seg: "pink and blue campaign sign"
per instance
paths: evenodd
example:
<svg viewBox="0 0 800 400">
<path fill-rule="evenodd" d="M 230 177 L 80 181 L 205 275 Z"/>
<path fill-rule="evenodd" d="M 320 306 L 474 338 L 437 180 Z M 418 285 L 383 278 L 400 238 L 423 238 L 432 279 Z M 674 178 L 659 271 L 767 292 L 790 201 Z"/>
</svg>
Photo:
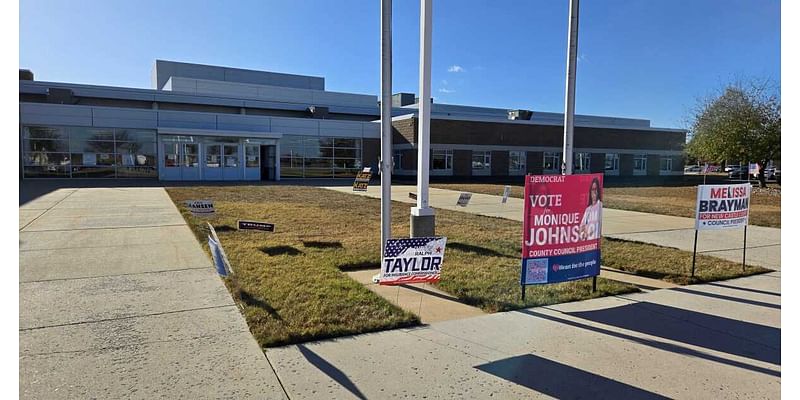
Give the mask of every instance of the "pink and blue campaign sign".
<svg viewBox="0 0 800 400">
<path fill-rule="evenodd" d="M 602 216 L 603 174 L 582 174 L 578 175 L 526 175 L 523 233 L 521 285 L 556 283 L 580 279 L 600 275 L 600 247 Z"/>
</svg>

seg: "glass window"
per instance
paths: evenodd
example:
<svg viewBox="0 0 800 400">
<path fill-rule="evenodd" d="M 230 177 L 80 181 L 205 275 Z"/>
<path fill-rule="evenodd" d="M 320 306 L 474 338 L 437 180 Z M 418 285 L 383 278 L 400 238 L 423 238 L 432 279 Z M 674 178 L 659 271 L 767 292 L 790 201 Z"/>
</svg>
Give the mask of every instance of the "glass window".
<svg viewBox="0 0 800 400">
<path fill-rule="evenodd" d="M 647 167 L 647 159 L 646 155 L 642 154 L 636 154 L 638 155 L 634 155 L 634 170 L 637 171 L 646 171 Z"/>
<path fill-rule="evenodd" d="M 68 142 L 65 140 L 56 140 L 34 139 L 24 139 L 23 148 L 24 152 L 68 152 L 69 150 Z"/>
<path fill-rule="evenodd" d="M 233 168 L 238 167 L 239 160 L 238 155 L 239 152 L 238 145 L 223 145 L 224 159 L 224 168 Z"/>
<path fill-rule="evenodd" d="M 23 128 L 23 137 L 26 138 L 44 139 L 53 140 L 66 140 L 68 137 L 65 128 L 51 127 L 27 126 Z"/>
<path fill-rule="evenodd" d="M 183 145 L 184 153 L 184 161 L 183 166 L 185 167 L 194 168 L 199 167 L 199 151 L 198 153 L 199 145 L 196 143 L 186 143 Z"/>
<path fill-rule="evenodd" d="M 573 171 L 590 171 L 590 153 L 573 153 Z"/>
<path fill-rule="evenodd" d="M 402 151 L 400 150 L 394 150 L 393 153 L 393 169 L 396 170 L 401 170 L 403 169 L 402 162 Z"/>
<path fill-rule="evenodd" d="M 509 171 L 526 171 L 526 153 L 523 151 L 509 151 Z"/>
<path fill-rule="evenodd" d="M 179 148 L 180 144 L 176 143 L 164 143 L 163 145 L 164 163 L 165 167 L 179 167 Z"/>
<path fill-rule="evenodd" d="M 472 169 L 481 170 L 490 169 L 491 161 L 491 153 L 488 151 L 472 151 Z"/>
<path fill-rule="evenodd" d="M 673 165 L 673 161 L 671 157 L 662 157 L 660 160 L 660 170 L 663 171 L 672 171 Z"/>
<path fill-rule="evenodd" d="M 108 177 L 152 177 L 156 175 L 156 133 L 152 130 L 140 130 L 82 127 L 47 127 L 25 126 L 23 130 L 23 165 L 47 165 L 47 169 L 24 168 L 25 176 Z M 173 161 L 165 160 L 167 166 L 172 162 L 177 166 L 177 150 L 172 153 L 165 151 L 165 157 L 169 154 L 173 154 Z M 56 164 L 60 166 L 55 172 L 47 170 Z M 134 169 L 141 166 L 141 171 Z"/>
<path fill-rule="evenodd" d="M 153 142 L 145 141 L 147 142 L 116 142 L 116 148 L 122 162 L 121 165 L 126 166 L 155 166 L 155 146 Z"/>
<path fill-rule="evenodd" d="M 562 162 L 561 157 L 562 152 L 545 152 L 543 158 L 543 169 L 547 171 L 560 171 Z"/>
<path fill-rule="evenodd" d="M 452 150 L 432 150 L 431 163 L 431 169 L 436 170 L 448 170 L 452 169 Z"/>
<path fill-rule="evenodd" d="M 605 156 L 605 170 L 608 171 L 615 171 L 619 169 L 619 154 L 613 153 L 606 153 Z"/>
<path fill-rule="evenodd" d="M 205 163 L 206 168 L 217 168 L 221 167 L 221 145 L 209 144 L 205 146 L 206 152 L 206 165 Z"/>
<path fill-rule="evenodd" d="M 246 155 L 246 168 L 256 168 L 260 167 L 260 146 L 254 145 L 245 145 Z"/>
</svg>

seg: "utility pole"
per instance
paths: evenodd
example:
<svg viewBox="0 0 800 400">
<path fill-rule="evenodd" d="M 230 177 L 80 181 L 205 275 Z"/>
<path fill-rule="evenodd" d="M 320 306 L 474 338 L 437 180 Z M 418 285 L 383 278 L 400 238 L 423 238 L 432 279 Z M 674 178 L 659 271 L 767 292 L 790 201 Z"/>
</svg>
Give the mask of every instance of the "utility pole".
<svg viewBox="0 0 800 400">
<path fill-rule="evenodd" d="M 563 156 L 562 160 L 563 174 L 568 175 L 572 174 L 573 170 L 573 147 L 574 125 L 575 99 L 576 66 L 577 58 L 578 36 L 579 6 L 579 0 L 570 0 L 567 67 L 564 125 Z"/>
<path fill-rule="evenodd" d="M 392 0 L 381 0 L 381 133 L 381 159 L 380 163 L 381 187 L 381 257 L 383 256 L 386 242 L 391 236 L 391 181 L 393 165 L 392 138 L 392 37 L 391 23 L 392 19 Z"/>
<path fill-rule="evenodd" d="M 418 157 L 417 180 L 417 201 L 416 206 L 411 208 L 410 237 L 434 236 L 435 232 L 435 220 L 434 210 L 429 207 L 429 187 L 430 138 L 431 86 L 431 41 L 432 19 L 432 0 L 420 0 L 420 49 L 419 80 L 418 126 Z"/>
</svg>

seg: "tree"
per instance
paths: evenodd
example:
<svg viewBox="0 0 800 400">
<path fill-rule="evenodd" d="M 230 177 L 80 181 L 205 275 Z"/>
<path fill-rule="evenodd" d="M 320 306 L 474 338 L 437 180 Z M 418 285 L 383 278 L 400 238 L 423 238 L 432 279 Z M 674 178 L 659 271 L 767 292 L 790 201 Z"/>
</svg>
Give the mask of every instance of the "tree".
<svg viewBox="0 0 800 400">
<path fill-rule="evenodd" d="M 687 146 L 688 156 L 718 162 L 729 160 L 740 160 L 748 162 L 756 162 L 761 166 L 758 178 L 761 187 L 766 187 L 766 183 L 764 171 L 768 161 L 780 160 L 781 110 L 779 93 L 767 82 L 750 82 L 746 83 L 736 82 L 728 85 L 717 94 L 699 102 L 691 122 L 690 131 L 690 140 Z"/>
</svg>

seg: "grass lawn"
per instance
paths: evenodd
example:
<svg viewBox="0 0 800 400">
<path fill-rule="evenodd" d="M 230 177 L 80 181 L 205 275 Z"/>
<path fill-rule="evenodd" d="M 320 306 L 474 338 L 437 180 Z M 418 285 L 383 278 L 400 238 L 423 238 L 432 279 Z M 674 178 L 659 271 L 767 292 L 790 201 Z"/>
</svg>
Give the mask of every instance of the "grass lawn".
<svg viewBox="0 0 800 400">
<path fill-rule="evenodd" d="M 610 187 L 604 189 L 603 206 L 609 208 L 635 211 L 694 218 L 697 191 L 696 186 L 684 186 L 682 187 Z M 755 225 L 780 228 L 780 217 L 781 213 L 780 196 L 754 189 L 751 196 L 750 219 L 750 224 Z M 437 183 L 430 186 L 446 189 L 498 195 L 502 195 L 505 185 L 501 184 L 479 183 Z M 521 182 L 519 185 L 511 185 L 511 197 L 523 198 L 523 187 Z"/>
<path fill-rule="evenodd" d="M 214 225 L 236 273 L 236 278 L 226 280 L 227 285 L 244 309 L 244 314 L 252 332 L 262 346 L 273 346 L 419 324 L 418 317 L 398 308 L 348 277 L 343 270 L 379 267 L 379 200 L 304 186 L 171 187 L 168 192 L 207 252 L 205 219 L 192 216 L 182 202 L 191 199 L 212 199 L 218 215 L 207 219 Z M 437 210 L 437 233 L 449 238 L 439 288 L 489 312 L 560 303 L 636 291 L 635 286 L 599 278 L 597 293 L 591 293 L 591 280 L 527 287 L 526 302 L 521 301 L 519 284 L 521 241 L 521 222 L 444 210 Z M 688 253 L 651 245 L 605 240 L 602 264 L 642 274 L 680 282 L 680 268 L 689 266 L 683 261 Z M 723 279 L 740 275 L 740 266 L 711 257 L 698 257 L 697 274 L 706 279 Z M 393 237 L 405 237 L 409 231 L 409 204 L 393 203 Z M 237 218 L 276 223 L 276 233 L 235 230 Z"/>
<path fill-rule="evenodd" d="M 741 263 L 733 262 L 714 257 L 698 254 L 696 259 L 695 276 L 691 279 L 691 271 L 692 253 L 687 251 L 644 243 L 608 238 L 602 238 L 602 265 L 607 267 L 614 268 L 651 278 L 658 279 L 682 285 L 731 279 L 738 277 L 770 272 L 771 270 L 760 267 L 748 265 L 743 273 Z"/>
</svg>

